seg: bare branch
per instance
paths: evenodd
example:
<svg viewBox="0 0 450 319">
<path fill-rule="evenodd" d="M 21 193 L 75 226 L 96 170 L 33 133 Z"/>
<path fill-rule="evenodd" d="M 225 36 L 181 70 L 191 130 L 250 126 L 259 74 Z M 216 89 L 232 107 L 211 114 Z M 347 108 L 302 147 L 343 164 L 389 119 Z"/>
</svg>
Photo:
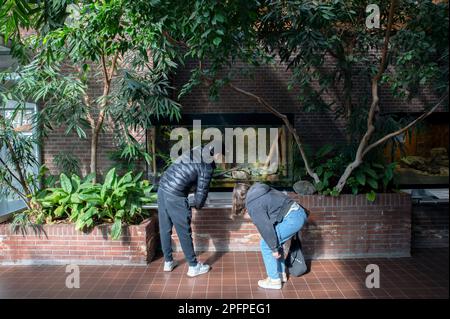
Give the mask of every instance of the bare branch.
<svg viewBox="0 0 450 319">
<path fill-rule="evenodd" d="M 431 114 L 448 98 L 448 94 L 446 94 L 439 100 L 437 104 L 433 106 L 430 110 L 424 113 L 420 116 L 411 122 L 406 126 L 381 138 L 375 142 L 366 147 L 362 155 L 364 156 L 372 149 L 392 138 L 406 131 L 417 124 L 417 123 L 421 121 Z"/>
<path fill-rule="evenodd" d="M 15 180 L 21 184 L 21 182 L 19 178 L 14 174 L 6 163 L 0 158 L 0 162 L 5 168 L 8 172 Z"/>
<path fill-rule="evenodd" d="M 119 54 L 119 50 L 117 50 L 113 58 L 111 67 L 109 73 L 109 81 L 110 83 L 112 79 L 114 74 L 114 70 L 115 70 Z"/>
<path fill-rule="evenodd" d="M 258 101 L 262 105 L 270 112 L 279 118 L 283 121 L 287 128 L 294 138 L 298 147 L 305 165 L 306 170 L 309 176 L 313 178 L 316 183 L 321 182 L 318 176 L 311 168 L 302 144 L 301 140 L 296 131 L 289 121 L 288 117 L 278 111 L 265 100 L 262 98 L 250 92 L 244 90 L 235 86 L 231 83 L 228 85 L 235 91 L 242 94 L 252 98 Z"/>
<path fill-rule="evenodd" d="M 163 31 L 162 33 L 167 39 L 171 44 L 184 47 L 187 48 L 188 46 L 184 41 L 180 41 L 173 38 L 167 31 Z"/>
</svg>

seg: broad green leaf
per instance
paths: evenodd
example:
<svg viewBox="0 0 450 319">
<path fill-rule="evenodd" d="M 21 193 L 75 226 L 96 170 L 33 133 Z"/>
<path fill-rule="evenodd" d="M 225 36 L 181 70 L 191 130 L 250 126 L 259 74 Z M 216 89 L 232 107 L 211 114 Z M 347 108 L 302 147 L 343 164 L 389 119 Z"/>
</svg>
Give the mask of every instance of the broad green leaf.
<svg viewBox="0 0 450 319">
<path fill-rule="evenodd" d="M 115 174 L 115 168 L 112 168 L 107 174 L 105 178 L 105 180 L 103 185 L 106 185 L 107 188 L 111 188 L 113 184 L 114 179 L 116 175 Z"/>
<path fill-rule="evenodd" d="M 377 179 L 378 177 L 377 173 L 372 169 L 370 168 L 366 168 L 365 173 L 366 173 L 372 177 L 372 178 Z"/>
<path fill-rule="evenodd" d="M 80 204 L 82 203 L 82 201 L 79 194 L 77 193 L 73 193 L 75 194 L 72 194 L 70 199 L 71 203 Z"/>
<path fill-rule="evenodd" d="M 333 176 L 333 172 L 329 171 L 326 171 L 324 174 L 324 180 L 327 181 L 328 181 L 329 178 Z"/>
<path fill-rule="evenodd" d="M 116 218 L 111 228 L 111 235 L 112 239 L 116 240 L 119 239 L 122 231 L 122 219 L 120 218 Z"/>
<path fill-rule="evenodd" d="M 334 189 L 330 192 L 330 195 L 336 197 L 340 195 L 340 192 L 338 190 Z"/>
<path fill-rule="evenodd" d="M 72 192 L 72 185 L 70 180 L 63 172 L 60 176 L 60 182 L 62 187 L 65 192 L 70 193 Z"/>
<path fill-rule="evenodd" d="M 57 207 L 54 211 L 55 218 L 56 217 L 60 217 L 64 214 L 65 210 L 65 207 L 64 206 L 61 206 Z"/>
<path fill-rule="evenodd" d="M 358 181 L 359 184 L 364 186 L 366 183 L 366 176 L 360 171 L 358 171 L 355 176 L 357 181 Z"/>
<path fill-rule="evenodd" d="M 376 197 L 376 193 L 373 191 L 372 191 L 366 194 L 366 196 L 367 200 L 372 202 L 375 201 Z"/>
<path fill-rule="evenodd" d="M 326 144 L 317 151 L 315 155 L 317 157 L 315 158 L 320 158 L 326 155 L 327 155 L 334 150 L 334 145 L 330 144 Z"/>
<path fill-rule="evenodd" d="M 374 190 L 377 190 L 378 188 L 378 182 L 375 180 L 371 178 L 369 178 L 368 177 L 367 182 Z"/>
<path fill-rule="evenodd" d="M 72 175 L 71 179 L 73 188 L 76 192 L 80 186 L 80 181 L 81 183 L 80 176 L 79 178 L 76 174 Z"/>
</svg>

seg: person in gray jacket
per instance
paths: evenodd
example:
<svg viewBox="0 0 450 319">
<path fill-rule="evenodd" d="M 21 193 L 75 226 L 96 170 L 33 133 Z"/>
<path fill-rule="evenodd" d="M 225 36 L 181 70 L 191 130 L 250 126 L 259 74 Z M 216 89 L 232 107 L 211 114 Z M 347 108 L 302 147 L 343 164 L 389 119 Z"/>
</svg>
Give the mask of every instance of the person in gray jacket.
<svg viewBox="0 0 450 319">
<path fill-rule="evenodd" d="M 308 218 L 307 211 L 300 205 L 283 193 L 262 183 L 256 183 L 250 187 L 250 185 L 245 183 L 238 183 L 234 189 L 233 194 L 233 212 L 238 215 L 248 213 L 259 232 L 262 238 L 260 243 L 262 255 L 268 277 L 266 279 L 258 281 L 258 285 L 263 288 L 272 289 L 282 289 L 282 282 L 287 282 L 287 277 L 285 267 L 283 244 L 300 231 Z"/>
</svg>

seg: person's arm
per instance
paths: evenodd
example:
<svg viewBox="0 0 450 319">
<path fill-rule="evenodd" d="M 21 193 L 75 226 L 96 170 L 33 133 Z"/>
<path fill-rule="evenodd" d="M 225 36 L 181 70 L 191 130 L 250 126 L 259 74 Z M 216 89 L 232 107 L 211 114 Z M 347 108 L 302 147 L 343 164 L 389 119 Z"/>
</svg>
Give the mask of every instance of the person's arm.
<svg viewBox="0 0 450 319">
<path fill-rule="evenodd" d="M 202 164 L 198 166 L 197 179 L 197 185 L 195 195 L 195 208 L 197 209 L 201 209 L 204 205 L 208 195 L 209 187 L 212 177 L 213 170 L 212 168 L 207 166 L 207 165 Z"/>
<path fill-rule="evenodd" d="M 273 252 L 278 252 L 280 248 L 279 246 L 278 237 L 275 230 L 275 227 L 265 211 L 256 212 L 257 216 L 256 215 L 252 218 L 254 223 L 262 237 L 272 251 Z"/>
</svg>

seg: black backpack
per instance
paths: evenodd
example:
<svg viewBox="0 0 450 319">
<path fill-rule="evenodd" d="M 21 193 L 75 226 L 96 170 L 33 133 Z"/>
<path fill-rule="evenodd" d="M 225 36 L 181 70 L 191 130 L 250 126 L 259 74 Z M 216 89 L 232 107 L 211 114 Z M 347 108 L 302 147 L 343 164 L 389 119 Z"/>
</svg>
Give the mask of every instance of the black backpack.
<svg viewBox="0 0 450 319">
<path fill-rule="evenodd" d="M 287 269 L 290 275 L 295 276 L 301 276 L 307 272 L 307 267 L 302 251 L 301 242 L 297 232 L 291 240 L 291 244 L 289 250 L 289 252 L 285 261 Z"/>
</svg>

